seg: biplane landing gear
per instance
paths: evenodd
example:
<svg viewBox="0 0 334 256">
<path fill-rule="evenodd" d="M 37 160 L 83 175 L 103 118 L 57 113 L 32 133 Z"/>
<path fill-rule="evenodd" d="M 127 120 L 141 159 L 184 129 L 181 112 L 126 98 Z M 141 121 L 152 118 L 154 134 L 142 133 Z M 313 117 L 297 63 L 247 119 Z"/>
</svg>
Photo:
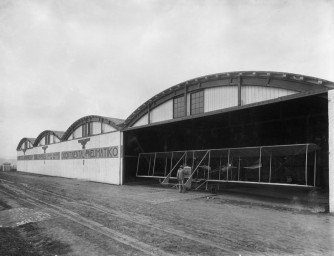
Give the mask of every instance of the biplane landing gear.
<svg viewBox="0 0 334 256">
<path fill-rule="evenodd" d="M 217 189 L 218 191 L 217 186 L 218 185 L 212 185 L 211 184 L 210 189 L 211 194 L 215 194 L 216 196 L 217 192 Z"/>
</svg>

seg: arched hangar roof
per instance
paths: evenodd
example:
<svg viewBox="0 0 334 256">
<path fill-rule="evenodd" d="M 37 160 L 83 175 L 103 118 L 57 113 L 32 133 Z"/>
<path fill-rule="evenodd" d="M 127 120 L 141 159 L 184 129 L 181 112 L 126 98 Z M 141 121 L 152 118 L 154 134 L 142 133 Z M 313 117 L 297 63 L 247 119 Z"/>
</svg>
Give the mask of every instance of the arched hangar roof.
<svg viewBox="0 0 334 256">
<path fill-rule="evenodd" d="M 63 135 L 64 135 L 65 132 L 61 131 L 46 130 L 42 132 L 41 132 L 36 139 L 33 145 L 34 146 L 38 146 L 39 142 L 43 139 L 42 138 L 48 134 L 51 134 L 55 136 L 60 140 L 61 140 Z"/>
<path fill-rule="evenodd" d="M 25 141 L 28 141 L 33 145 L 36 139 L 37 138 L 29 138 L 25 137 L 21 139 L 17 147 L 17 150 L 20 150 L 22 146 L 23 143 L 24 145 Z"/>
<path fill-rule="evenodd" d="M 90 122 L 102 122 L 108 124 L 117 130 L 120 130 L 124 121 L 123 119 L 113 118 L 95 115 L 91 115 L 80 118 L 76 121 L 67 129 L 62 137 L 62 140 L 67 140 L 72 133 L 80 126 L 85 123 Z"/>
<path fill-rule="evenodd" d="M 234 72 L 230 72 L 213 74 L 199 77 L 185 81 L 169 88 L 156 95 L 137 108 L 124 122 L 124 127 L 128 127 L 132 125 L 144 115 L 148 112 L 148 109 L 152 109 L 157 106 L 176 96 L 183 94 L 185 92 L 189 92 L 204 88 L 210 88 L 220 86 L 229 86 L 233 85 L 248 86 L 258 86 L 279 88 L 286 89 L 298 92 L 302 92 L 320 90 L 329 90 L 334 88 L 334 83 L 329 81 L 313 77 L 290 73 L 266 71 L 238 71 Z"/>
</svg>

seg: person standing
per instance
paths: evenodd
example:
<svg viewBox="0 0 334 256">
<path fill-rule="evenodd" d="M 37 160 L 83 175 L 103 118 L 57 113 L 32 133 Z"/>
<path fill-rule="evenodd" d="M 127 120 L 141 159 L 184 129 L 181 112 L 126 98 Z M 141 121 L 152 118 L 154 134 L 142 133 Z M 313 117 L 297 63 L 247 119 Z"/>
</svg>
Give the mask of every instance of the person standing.
<svg viewBox="0 0 334 256">
<path fill-rule="evenodd" d="M 177 177 L 178 183 L 179 193 L 182 193 L 184 189 L 183 186 L 184 188 L 184 174 L 183 165 L 181 165 L 178 170 L 177 173 Z"/>
</svg>

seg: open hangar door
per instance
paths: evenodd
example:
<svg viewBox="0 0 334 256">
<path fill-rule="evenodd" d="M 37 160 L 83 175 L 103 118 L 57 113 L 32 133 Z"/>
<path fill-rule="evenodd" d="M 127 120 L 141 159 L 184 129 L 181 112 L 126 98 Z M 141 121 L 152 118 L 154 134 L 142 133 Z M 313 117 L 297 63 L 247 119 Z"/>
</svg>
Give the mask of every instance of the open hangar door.
<svg viewBox="0 0 334 256">
<path fill-rule="evenodd" d="M 136 180 L 137 163 L 139 153 L 160 152 L 191 150 L 248 147 L 293 144 L 314 143 L 320 147 L 317 157 L 317 170 L 316 186 L 321 188 L 328 189 L 328 106 L 327 93 L 266 104 L 255 104 L 219 113 L 206 113 L 199 116 L 170 121 L 159 124 L 152 124 L 141 127 L 127 128 L 124 132 L 124 183 Z"/>
</svg>

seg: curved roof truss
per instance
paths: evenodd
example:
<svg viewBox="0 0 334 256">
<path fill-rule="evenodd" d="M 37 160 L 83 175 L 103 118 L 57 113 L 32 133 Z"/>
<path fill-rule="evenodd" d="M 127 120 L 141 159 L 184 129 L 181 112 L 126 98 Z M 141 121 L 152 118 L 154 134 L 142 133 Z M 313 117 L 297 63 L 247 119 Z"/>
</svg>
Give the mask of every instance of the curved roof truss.
<svg viewBox="0 0 334 256">
<path fill-rule="evenodd" d="M 153 108 L 171 99 L 180 95 L 201 89 L 222 86 L 258 86 L 280 88 L 300 92 L 329 89 L 327 90 L 334 89 L 334 83 L 322 79 L 290 73 L 286 73 L 266 71 L 239 71 L 235 72 L 219 73 L 200 77 L 189 80 L 176 85 L 169 88 L 156 95 L 137 108 L 124 122 L 124 127 L 130 127 Z"/>
<path fill-rule="evenodd" d="M 120 130 L 124 121 L 125 120 L 114 118 L 112 118 L 94 115 L 90 115 L 81 118 L 76 121 L 67 129 L 62 137 L 62 140 L 67 140 L 74 131 L 80 126 L 88 122 L 100 122 L 105 123 L 111 126 L 117 130 Z"/>
<path fill-rule="evenodd" d="M 34 146 L 38 146 L 38 145 L 42 139 L 44 137 L 49 134 L 56 136 L 59 140 L 61 140 L 63 135 L 64 135 L 64 132 L 60 131 L 46 130 L 42 132 L 41 132 L 36 139 L 33 145 Z"/>
<path fill-rule="evenodd" d="M 20 150 L 23 144 L 27 141 L 28 141 L 33 145 L 36 139 L 37 138 L 27 138 L 25 137 L 21 139 L 18 145 L 16 150 Z"/>
</svg>

